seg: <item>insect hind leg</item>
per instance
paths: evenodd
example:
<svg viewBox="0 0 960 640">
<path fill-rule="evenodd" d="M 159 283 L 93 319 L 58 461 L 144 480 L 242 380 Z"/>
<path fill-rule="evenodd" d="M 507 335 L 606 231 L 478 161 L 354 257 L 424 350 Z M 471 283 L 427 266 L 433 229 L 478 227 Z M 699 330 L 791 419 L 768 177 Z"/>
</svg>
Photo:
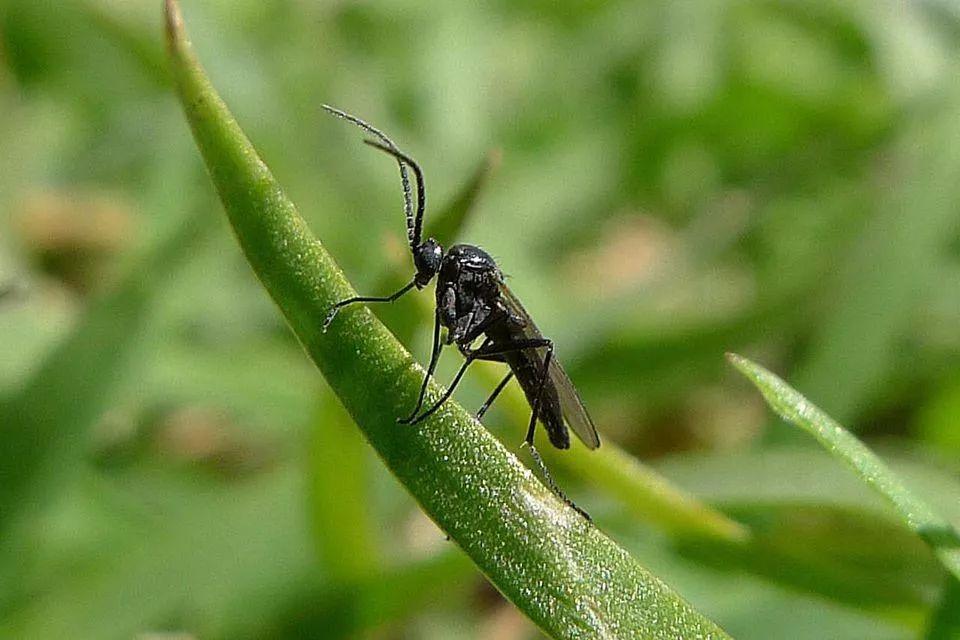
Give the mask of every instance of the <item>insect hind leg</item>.
<svg viewBox="0 0 960 640">
<path fill-rule="evenodd" d="M 573 502 L 560 488 L 554 480 L 547 467 L 536 448 L 534 441 L 535 430 L 541 406 L 543 393 L 549 373 L 549 367 L 553 356 L 554 344 L 548 339 L 544 339 L 546 352 L 541 370 L 539 387 L 533 404 L 530 422 L 523 445 L 529 449 L 531 456 L 548 487 L 554 494 L 588 521 L 592 523 L 592 519 L 588 513 Z"/>
<path fill-rule="evenodd" d="M 534 444 L 534 434 L 542 402 L 543 389 L 546 385 L 549 373 L 549 366 L 553 356 L 554 346 L 551 339 L 540 337 L 515 340 L 506 344 L 486 344 L 472 354 L 475 359 L 495 359 L 506 354 L 524 349 L 546 348 L 546 352 L 540 374 L 538 390 L 533 403 L 531 417 L 523 446 L 528 447 L 539 472 L 550 490 L 565 503 L 591 523 L 592 519 L 588 513 L 576 505 L 559 487 L 553 479 Z"/>
<path fill-rule="evenodd" d="M 556 483 L 553 478 L 535 446 L 531 441 L 525 440 L 522 445 L 528 448 L 532 459 L 533 459 L 538 470 L 548 487 L 555 495 L 589 522 L 593 522 L 592 517 L 569 498 Z"/>
</svg>

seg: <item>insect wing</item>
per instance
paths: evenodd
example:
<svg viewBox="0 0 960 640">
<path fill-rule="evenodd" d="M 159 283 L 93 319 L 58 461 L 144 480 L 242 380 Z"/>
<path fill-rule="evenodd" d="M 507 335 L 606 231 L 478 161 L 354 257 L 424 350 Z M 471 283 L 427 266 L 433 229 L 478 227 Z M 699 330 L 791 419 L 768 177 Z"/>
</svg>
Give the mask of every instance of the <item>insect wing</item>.
<svg viewBox="0 0 960 640">
<path fill-rule="evenodd" d="M 596 449 L 600 444 L 598 433 L 577 391 L 572 382 L 557 359 L 552 358 L 550 364 L 547 376 L 557 392 L 564 421 L 567 425 L 589 449 Z M 500 290 L 503 300 L 510 311 L 517 317 L 523 320 L 526 325 L 520 330 L 525 338 L 538 338 L 543 336 L 521 303 L 513 293 L 505 284 L 501 283 Z"/>
<path fill-rule="evenodd" d="M 596 449 L 600 444 L 599 436 L 591 419 L 585 408 L 579 395 L 568 376 L 558 361 L 555 358 L 551 360 L 548 373 L 550 379 L 557 391 L 564 420 L 569 427 L 589 449 Z"/>
</svg>

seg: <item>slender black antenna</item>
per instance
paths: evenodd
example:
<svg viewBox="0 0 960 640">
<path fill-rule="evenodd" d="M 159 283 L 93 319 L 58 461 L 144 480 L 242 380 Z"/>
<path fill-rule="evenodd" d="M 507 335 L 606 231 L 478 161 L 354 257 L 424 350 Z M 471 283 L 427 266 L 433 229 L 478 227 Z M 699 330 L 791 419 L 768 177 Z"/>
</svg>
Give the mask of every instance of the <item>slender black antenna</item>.
<svg viewBox="0 0 960 640">
<path fill-rule="evenodd" d="M 364 143 L 387 153 L 394 157 L 399 163 L 408 165 L 414 172 L 417 183 L 417 209 L 414 227 L 414 233 L 418 243 L 421 237 L 422 231 L 422 224 L 425 207 L 425 186 L 422 171 L 417 163 L 408 155 L 398 149 L 394 146 L 385 145 L 375 140 L 365 139 Z"/>
<path fill-rule="evenodd" d="M 421 240 L 422 221 L 424 202 L 424 192 L 422 178 L 418 168 L 415 163 L 410 164 L 418 174 L 418 213 L 415 220 L 410 181 L 404 162 L 403 157 L 395 155 L 399 167 L 403 189 L 404 207 L 408 240 L 411 251 L 415 251 Z M 329 105 L 323 104 L 322 108 L 333 115 L 352 123 L 374 136 L 382 142 L 382 148 L 394 155 L 393 151 L 400 153 L 398 148 L 386 134 L 359 118 Z"/>
</svg>

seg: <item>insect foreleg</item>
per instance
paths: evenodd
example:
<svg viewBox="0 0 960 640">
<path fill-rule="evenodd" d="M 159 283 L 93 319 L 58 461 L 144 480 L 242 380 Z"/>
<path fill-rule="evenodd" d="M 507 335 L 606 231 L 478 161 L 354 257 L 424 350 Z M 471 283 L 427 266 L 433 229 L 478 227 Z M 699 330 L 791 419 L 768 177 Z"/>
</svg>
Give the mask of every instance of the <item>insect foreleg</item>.
<svg viewBox="0 0 960 640">
<path fill-rule="evenodd" d="M 418 399 L 415 407 L 409 416 L 404 419 L 397 419 L 401 423 L 410 423 L 422 406 L 428 384 L 435 371 L 439 358 L 440 353 L 443 345 L 440 340 L 440 328 L 441 322 L 439 309 L 435 313 L 435 320 L 433 334 L 431 356 L 427 371 L 424 377 L 419 393 Z"/>
<path fill-rule="evenodd" d="M 324 320 L 322 328 L 323 332 L 325 332 L 341 308 L 351 304 L 363 302 L 393 302 L 413 288 L 416 283 L 415 279 L 396 292 L 388 296 L 383 297 L 357 296 L 340 301 L 333 305 L 328 312 Z"/>
</svg>

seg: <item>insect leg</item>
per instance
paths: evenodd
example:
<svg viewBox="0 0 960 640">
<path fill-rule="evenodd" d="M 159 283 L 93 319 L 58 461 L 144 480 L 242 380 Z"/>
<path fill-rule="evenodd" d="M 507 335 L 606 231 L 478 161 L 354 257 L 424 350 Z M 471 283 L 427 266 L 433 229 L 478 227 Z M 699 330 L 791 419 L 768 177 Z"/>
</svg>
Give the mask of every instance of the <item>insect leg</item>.
<svg viewBox="0 0 960 640">
<path fill-rule="evenodd" d="M 533 338 L 514 341 L 503 346 L 491 344 L 488 340 L 478 349 L 467 354 L 468 361 L 477 360 L 482 360 L 496 362 L 506 362 L 502 355 L 524 349 L 544 346 L 552 344 L 547 338 Z M 514 376 L 514 372 L 510 371 L 494 390 L 475 415 L 479 421 L 505 387 Z"/>
<path fill-rule="evenodd" d="M 427 410 L 417 416 L 399 421 L 405 424 L 415 424 L 430 416 L 435 412 L 449 399 L 465 373 L 470 364 L 478 358 L 477 354 L 487 345 L 489 341 L 485 341 L 483 345 L 477 350 L 469 354 L 445 392 L 437 402 Z"/>
<path fill-rule="evenodd" d="M 553 479 L 536 448 L 532 443 L 525 441 L 524 445 L 528 447 L 531 457 L 535 462 L 538 469 L 542 475 L 549 489 L 566 504 L 573 509 L 588 521 L 593 522 L 592 518 L 588 513 L 573 502 L 559 487 Z"/>
<path fill-rule="evenodd" d="M 485 401 L 476 414 L 476 419 L 480 420 L 514 375 L 513 371 L 510 371 L 494 390 L 488 399 Z"/>
<path fill-rule="evenodd" d="M 541 370 L 539 387 L 533 404 L 531 418 L 524 444 L 529 448 L 531 456 L 547 485 L 555 495 L 589 521 L 592 521 L 591 517 L 566 496 L 553 479 L 534 444 L 535 427 L 539 416 L 542 394 L 549 375 L 549 366 L 553 356 L 553 342 L 546 338 L 527 338 L 513 341 L 505 344 L 495 345 L 485 344 L 471 354 L 473 359 L 494 359 L 498 356 L 515 351 L 531 348 L 546 348 L 546 352 Z"/>
<path fill-rule="evenodd" d="M 410 290 L 415 286 L 415 281 L 412 281 L 398 291 L 388 296 L 382 297 L 358 296 L 346 299 L 336 303 L 330 308 L 324 320 L 322 330 L 325 332 L 341 308 L 351 304 L 363 302 L 393 302 Z"/>
<path fill-rule="evenodd" d="M 432 343 L 432 348 L 431 357 L 428 368 L 421 386 L 417 402 L 415 407 L 408 417 L 403 419 L 398 418 L 398 422 L 407 424 L 411 422 L 422 406 L 429 381 L 435 371 L 438 362 L 441 349 L 443 345 L 440 340 L 440 312 L 438 308 L 435 312 L 435 319 Z"/>
<path fill-rule="evenodd" d="M 547 339 L 547 349 L 541 370 L 539 386 L 532 408 L 532 413 L 525 440 L 528 446 L 533 450 L 534 436 L 535 428 L 540 409 L 543 390 L 546 385 L 550 362 L 553 354 L 553 344 Z"/>
<path fill-rule="evenodd" d="M 549 373 L 549 366 L 553 356 L 554 347 L 552 341 L 546 339 L 546 352 L 541 370 L 540 383 L 533 405 L 530 421 L 524 443 L 528 448 L 530 453 L 545 481 L 553 493 L 587 520 L 592 522 L 592 518 L 582 509 L 575 504 L 559 487 L 553 479 L 534 444 L 534 433 L 541 405 L 543 390 L 546 384 Z"/>
</svg>

